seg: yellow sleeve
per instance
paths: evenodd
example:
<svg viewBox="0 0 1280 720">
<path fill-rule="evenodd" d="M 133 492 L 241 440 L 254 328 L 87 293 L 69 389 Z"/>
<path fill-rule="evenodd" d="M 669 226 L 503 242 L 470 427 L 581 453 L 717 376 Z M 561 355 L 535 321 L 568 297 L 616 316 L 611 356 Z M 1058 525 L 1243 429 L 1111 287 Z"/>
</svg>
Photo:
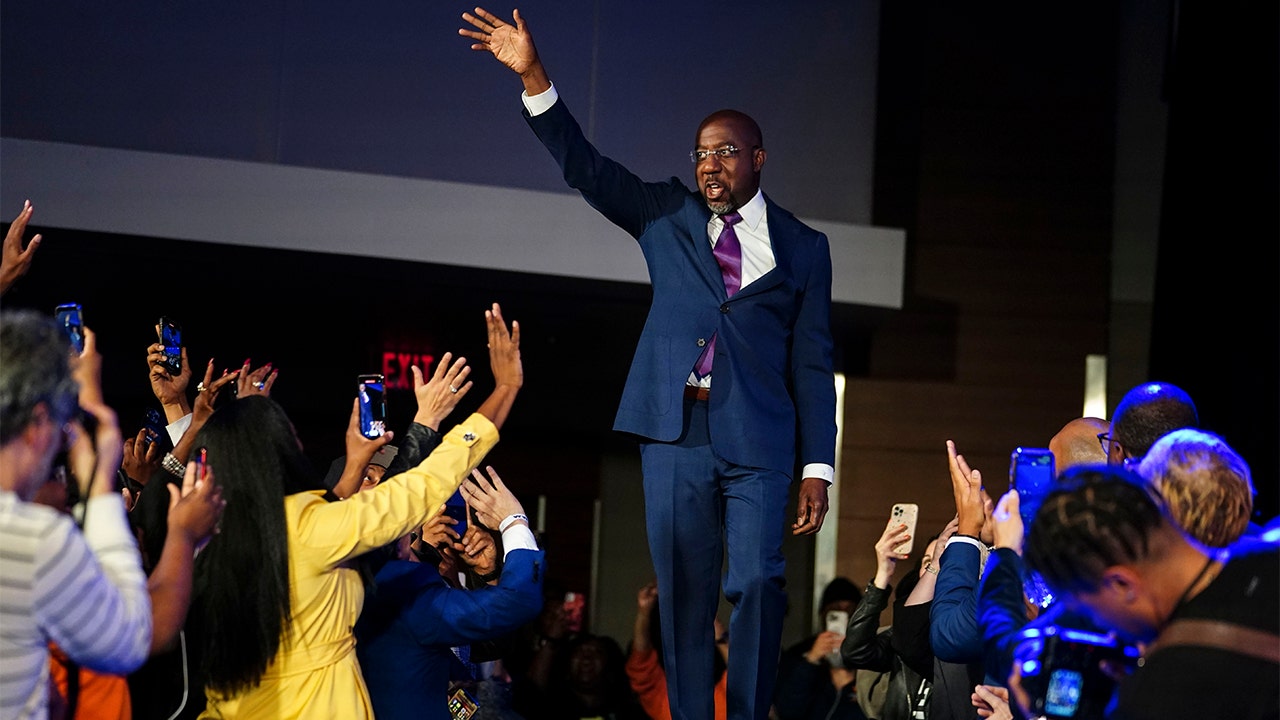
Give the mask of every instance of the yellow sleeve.
<svg viewBox="0 0 1280 720">
<path fill-rule="evenodd" d="M 343 501 L 325 502 L 317 495 L 310 495 L 295 506 L 296 514 L 291 542 L 299 542 L 310 550 L 308 557 L 319 565 L 333 567 L 347 559 L 395 541 L 419 525 L 457 490 L 463 480 L 498 441 L 498 430 L 482 415 L 474 414 L 447 433 L 437 448 L 417 466 L 369 490 L 362 491 Z"/>
</svg>

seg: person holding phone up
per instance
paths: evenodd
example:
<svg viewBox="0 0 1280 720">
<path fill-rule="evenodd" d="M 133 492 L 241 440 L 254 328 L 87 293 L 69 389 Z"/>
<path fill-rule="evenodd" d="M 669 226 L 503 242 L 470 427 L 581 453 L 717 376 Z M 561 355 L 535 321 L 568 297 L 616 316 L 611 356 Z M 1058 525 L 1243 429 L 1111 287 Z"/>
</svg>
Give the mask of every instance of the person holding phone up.
<svg viewBox="0 0 1280 720">
<path fill-rule="evenodd" d="M 209 463 L 218 467 L 227 503 L 221 531 L 196 560 L 196 596 L 191 613 L 193 642 L 206 682 L 206 718 L 372 718 L 373 708 L 356 658 L 354 628 L 364 599 L 363 579 L 350 560 L 404 537 L 450 496 L 493 446 L 523 384 L 519 326 L 514 322 L 509 331 L 497 303 L 485 313 L 494 390 L 474 414 L 453 428 L 430 457 L 397 477 L 341 502 L 327 502 L 320 480 L 311 473 L 291 422 L 279 405 L 265 395 L 241 398 L 218 409 L 201 428 L 196 442 L 207 449 Z M 359 433 L 356 401 L 353 397 L 346 441 L 348 460 L 362 468 L 381 447 L 393 440 L 392 432 L 372 440 Z"/>
</svg>

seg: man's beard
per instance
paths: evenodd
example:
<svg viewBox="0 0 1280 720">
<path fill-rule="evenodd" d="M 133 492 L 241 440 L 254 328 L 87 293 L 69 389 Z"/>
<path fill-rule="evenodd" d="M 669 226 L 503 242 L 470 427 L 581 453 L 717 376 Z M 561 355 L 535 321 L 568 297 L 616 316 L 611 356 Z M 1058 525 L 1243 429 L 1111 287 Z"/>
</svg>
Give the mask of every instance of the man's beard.
<svg viewBox="0 0 1280 720">
<path fill-rule="evenodd" d="M 723 215 L 736 211 L 738 207 L 731 197 L 726 196 L 724 200 L 715 202 L 708 200 L 704 197 L 704 201 L 710 210 L 717 215 Z"/>
</svg>

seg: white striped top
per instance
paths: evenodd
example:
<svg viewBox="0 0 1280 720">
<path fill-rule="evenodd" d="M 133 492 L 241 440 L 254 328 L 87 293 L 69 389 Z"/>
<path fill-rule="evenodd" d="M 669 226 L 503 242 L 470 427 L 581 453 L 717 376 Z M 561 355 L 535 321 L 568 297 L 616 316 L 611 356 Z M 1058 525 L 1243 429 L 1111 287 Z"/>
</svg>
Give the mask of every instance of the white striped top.
<svg viewBox="0 0 1280 720">
<path fill-rule="evenodd" d="M 44 506 L 22 501 L 12 492 L 0 491 L 0 718 L 47 718 L 48 670 L 48 641 L 55 641 L 66 654 L 84 666 L 104 673 L 127 674 L 141 665 L 148 655 L 152 632 L 150 601 L 137 547 L 128 526 L 121 496 L 112 493 L 89 499 L 83 535 L 69 516 Z"/>
</svg>

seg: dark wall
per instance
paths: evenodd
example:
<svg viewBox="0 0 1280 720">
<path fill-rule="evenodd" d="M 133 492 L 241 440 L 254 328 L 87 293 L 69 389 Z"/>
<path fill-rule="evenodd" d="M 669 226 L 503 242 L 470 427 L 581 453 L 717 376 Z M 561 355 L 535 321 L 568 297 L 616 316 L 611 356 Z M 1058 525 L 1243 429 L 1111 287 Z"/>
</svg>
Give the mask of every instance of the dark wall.
<svg viewBox="0 0 1280 720">
<path fill-rule="evenodd" d="M 1223 436 L 1252 466 L 1260 520 L 1280 512 L 1280 457 L 1275 453 L 1280 436 L 1280 281 L 1280 91 L 1280 7 L 1275 2 L 1234 0 L 1214 3 L 1179 2 L 1173 56 L 1166 86 L 1170 112 L 1168 148 L 1151 350 L 1151 377 L 1181 386 L 1196 400 L 1204 427 Z"/>
</svg>

